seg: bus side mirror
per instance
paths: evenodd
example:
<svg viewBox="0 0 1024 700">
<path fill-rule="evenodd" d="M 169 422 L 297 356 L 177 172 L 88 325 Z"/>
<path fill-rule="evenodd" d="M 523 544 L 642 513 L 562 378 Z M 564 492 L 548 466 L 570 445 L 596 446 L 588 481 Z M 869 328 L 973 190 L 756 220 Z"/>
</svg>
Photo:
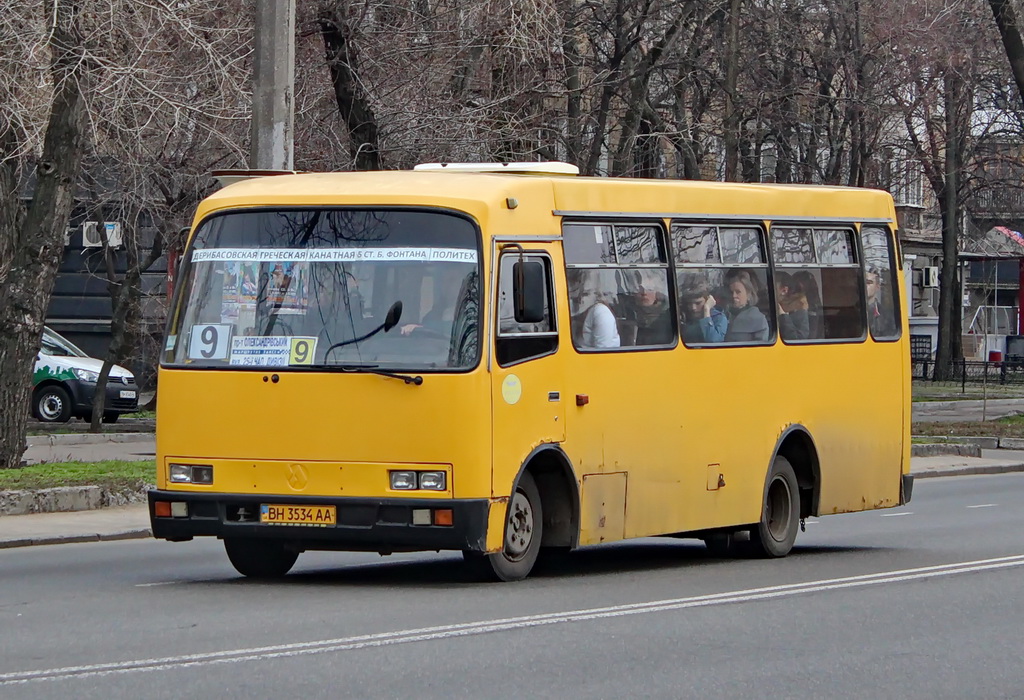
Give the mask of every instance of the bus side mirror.
<svg viewBox="0 0 1024 700">
<path fill-rule="evenodd" d="M 537 261 L 520 261 L 513 264 L 513 290 L 514 318 L 517 323 L 538 323 L 545 320 L 545 307 L 546 289 L 544 267 L 542 263 Z"/>
</svg>

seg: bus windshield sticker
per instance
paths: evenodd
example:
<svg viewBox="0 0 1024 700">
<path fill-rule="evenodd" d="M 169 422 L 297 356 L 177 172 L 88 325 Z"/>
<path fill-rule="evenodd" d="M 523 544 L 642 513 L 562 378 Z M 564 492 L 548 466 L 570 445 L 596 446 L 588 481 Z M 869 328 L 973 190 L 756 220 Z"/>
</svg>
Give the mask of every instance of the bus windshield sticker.
<svg viewBox="0 0 1024 700">
<path fill-rule="evenodd" d="M 236 249 L 218 248 L 193 250 L 191 262 L 241 262 L 282 263 L 309 262 L 347 262 L 356 261 L 379 262 L 451 262 L 477 264 L 477 250 L 468 248 L 441 248 L 427 247 L 419 248 L 344 248 L 258 249 L 240 248 Z"/>
<path fill-rule="evenodd" d="M 233 327 L 231 324 L 197 324 L 192 326 L 190 334 L 190 340 L 188 348 L 188 358 L 196 360 L 226 360 Z"/>
<path fill-rule="evenodd" d="M 309 336 L 240 336 L 232 339 L 229 364 L 233 366 L 266 367 L 281 367 L 307 365 L 312 364 L 317 344 L 317 338 Z"/>
</svg>

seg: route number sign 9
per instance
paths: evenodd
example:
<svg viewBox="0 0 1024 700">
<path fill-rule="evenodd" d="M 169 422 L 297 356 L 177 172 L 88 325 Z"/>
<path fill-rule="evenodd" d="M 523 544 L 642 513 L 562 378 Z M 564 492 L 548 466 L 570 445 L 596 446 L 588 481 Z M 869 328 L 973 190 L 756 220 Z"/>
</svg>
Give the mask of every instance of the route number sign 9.
<svg viewBox="0 0 1024 700">
<path fill-rule="evenodd" d="M 232 324 L 198 324 L 192 326 L 188 352 L 188 358 L 198 360 L 224 360 L 228 358 L 232 328 Z"/>
</svg>

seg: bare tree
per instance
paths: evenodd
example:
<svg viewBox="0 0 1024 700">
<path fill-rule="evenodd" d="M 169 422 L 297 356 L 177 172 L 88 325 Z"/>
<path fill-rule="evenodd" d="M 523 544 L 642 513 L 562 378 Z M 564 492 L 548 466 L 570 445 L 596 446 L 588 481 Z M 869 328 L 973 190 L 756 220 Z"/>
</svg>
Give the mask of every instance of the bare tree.
<svg viewBox="0 0 1024 700">
<path fill-rule="evenodd" d="M 0 19 L 0 132 L 0 469 L 20 466 L 24 445 L 33 361 L 38 350 L 47 304 L 63 249 L 64 233 L 73 207 L 73 190 L 83 150 L 86 97 L 92 66 L 85 43 L 86 22 L 80 1 L 56 0 L 50 2 L 27 2 L 7 7 Z M 31 171 L 35 176 L 34 193 L 26 206 L 21 200 L 22 185 Z M 22 90 L 22 79 L 37 78 L 28 82 L 46 86 L 37 92 Z M 27 122 L 29 115 L 46 113 L 45 128 Z M 49 60 L 39 60 L 36 48 L 47 50 Z"/>
</svg>

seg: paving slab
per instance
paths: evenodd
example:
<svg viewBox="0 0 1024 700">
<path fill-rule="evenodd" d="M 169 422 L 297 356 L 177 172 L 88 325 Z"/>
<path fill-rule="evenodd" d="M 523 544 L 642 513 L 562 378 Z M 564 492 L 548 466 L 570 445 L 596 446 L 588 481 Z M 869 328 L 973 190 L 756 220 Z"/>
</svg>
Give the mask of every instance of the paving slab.
<svg viewBox="0 0 1024 700">
<path fill-rule="evenodd" d="M 149 525 L 148 505 L 144 503 L 94 510 L 58 513 L 41 513 L 22 515 L 0 516 L 0 549 L 35 545 L 75 543 L 148 537 L 152 535 Z"/>
</svg>

